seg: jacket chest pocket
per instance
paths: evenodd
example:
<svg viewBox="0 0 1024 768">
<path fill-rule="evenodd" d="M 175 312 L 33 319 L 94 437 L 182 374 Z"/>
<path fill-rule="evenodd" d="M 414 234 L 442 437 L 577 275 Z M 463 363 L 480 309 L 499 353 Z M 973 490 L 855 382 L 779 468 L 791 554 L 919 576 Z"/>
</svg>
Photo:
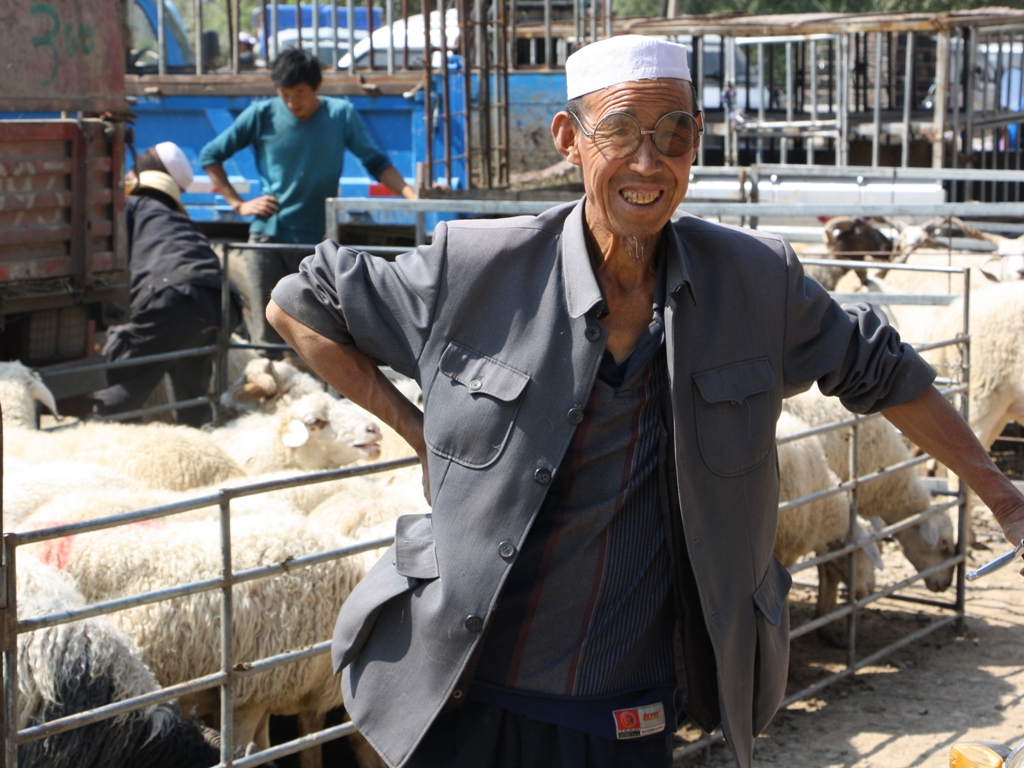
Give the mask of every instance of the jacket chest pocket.
<svg viewBox="0 0 1024 768">
<path fill-rule="evenodd" d="M 698 441 L 703 461 L 716 474 L 727 476 L 737 475 L 750 470 L 765 460 L 769 454 L 774 438 L 774 434 L 770 393 L 773 381 L 771 366 L 767 358 L 759 358 L 701 372 L 693 376 L 696 393 L 694 400 Z"/>
<path fill-rule="evenodd" d="M 441 357 L 436 374 L 428 395 L 424 421 L 425 438 L 429 448 L 437 454 L 470 468 L 485 468 L 497 460 L 509 438 L 529 376 L 495 359 L 452 340 Z"/>
</svg>

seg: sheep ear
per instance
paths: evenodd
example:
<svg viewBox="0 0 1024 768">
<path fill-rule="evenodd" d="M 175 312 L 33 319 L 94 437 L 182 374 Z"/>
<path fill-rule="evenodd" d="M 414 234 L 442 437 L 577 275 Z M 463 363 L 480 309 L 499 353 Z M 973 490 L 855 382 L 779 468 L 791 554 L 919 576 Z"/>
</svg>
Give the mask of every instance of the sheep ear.
<svg viewBox="0 0 1024 768">
<path fill-rule="evenodd" d="M 884 570 L 884 563 L 877 542 L 872 541 L 863 546 L 864 553 L 878 570 Z M 855 533 L 855 539 L 857 543 L 862 544 L 869 538 L 870 534 L 862 528 L 858 527 Z"/>
<path fill-rule="evenodd" d="M 53 394 L 43 382 L 41 377 L 38 372 L 32 372 L 32 376 L 29 385 L 29 391 L 32 397 L 47 407 L 54 416 L 58 419 L 62 418 L 59 414 Z"/>
<path fill-rule="evenodd" d="M 940 534 L 936 520 L 933 518 L 928 518 L 919 525 L 919 530 L 922 538 L 929 547 L 936 547 L 938 543 Z"/>
<path fill-rule="evenodd" d="M 245 750 L 245 756 L 248 757 L 255 754 L 258 750 L 258 745 L 254 742 L 250 742 L 247 746 Z"/>
<path fill-rule="evenodd" d="M 305 445 L 309 438 L 309 430 L 303 422 L 296 419 L 290 421 L 287 429 L 280 439 L 285 446 L 292 448 L 297 448 Z"/>
</svg>

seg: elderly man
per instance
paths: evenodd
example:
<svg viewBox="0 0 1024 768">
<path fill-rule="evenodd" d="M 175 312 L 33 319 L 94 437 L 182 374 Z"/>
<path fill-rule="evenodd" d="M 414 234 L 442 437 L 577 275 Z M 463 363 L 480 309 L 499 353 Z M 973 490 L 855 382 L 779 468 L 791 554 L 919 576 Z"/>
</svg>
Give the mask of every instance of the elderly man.
<svg viewBox="0 0 1024 768">
<path fill-rule="evenodd" d="M 858 412 L 880 411 L 977 487 L 1015 541 L 1024 536 L 1024 500 L 998 472 L 951 406 L 931 386 L 933 371 L 867 306 L 841 308 L 803 272 L 789 245 L 777 237 L 672 215 L 683 198 L 702 129 L 683 46 L 625 35 L 591 44 L 566 61 L 568 104 L 551 123 L 557 150 L 583 170 L 586 198 L 533 217 L 441 224 L 431 244 L 388 263 L 325 243 L 276 289 L 267 315 L 286 339 L 333 385 L 392 425 L 421 456 L 433 515 L 400 517 L 394 546 L 355 589 L 339 615 L 333 648 L 348 710 L 361 731 L 391 766 L 669 766 L 672 732 L 687 715 L 707 730 L 721 724 L 740 766 L 751 766 L 754 737 L 772 718 L 784 693 L 788 659 L 787 572 L 772 556 L 779 493 L 773 429 L 784 397 L 814 384 Z M 422 414 L 396 392 L 372 361 L 383 360 L 420 381 L 426 394 Z"/>
</svg>

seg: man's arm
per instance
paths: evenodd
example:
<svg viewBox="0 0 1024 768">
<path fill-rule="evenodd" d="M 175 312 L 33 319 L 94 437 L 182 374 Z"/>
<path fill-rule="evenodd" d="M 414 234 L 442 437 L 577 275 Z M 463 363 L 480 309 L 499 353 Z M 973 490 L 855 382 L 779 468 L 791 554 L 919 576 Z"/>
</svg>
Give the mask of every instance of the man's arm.
<svg viewBox="0 0 1024 768">
<path fill-rule="evenodd" d="M 415 451 L 423 467 L 424 496 L 430 501 L 426 463 L 426 446 L 423 431 L 423 414 L 416 406 L 403 396 L 372 360 L 353 344 L 342 344 L 325 337 L 291 317 L 271 299 L 266 310 L 267 319 L 289 345 L 312 367 L 314 371 L 340 393 L 378 418 L 397 432 Z"/>
<path fill-rule="evenodd" d="M 243 216 L 254 215 L 267 217 L 277 212 L 279 203 L 274 195 L 263 195 L 250 201 L 243 200 L 230 182 L 222 164 L 214 163 L 203 167 L 217 191 L 221 194 L 236 213 Z"/>
<path fill-rule="evenodd" d="M 967 423 L 952 405 L 934 386 L 929 386 L 922 395 L 912 402 L 883 410 L 882 414 L 912 441 L 954 472 L 972 488 L 989 508 L 1001 526 L 1008 540 L 1016 546 L 1024 537 L 1024 497 L 1013 484 L 995 465 Z"/>
<path fill-rule="evenodd" d="M 406 199 L 414 200 L 419 198 L 416 190 L 407 184 L 404 179 L 394 166 L 388 166 L 377 176 L 378 180 L 392 191 Z"/>
</svg>

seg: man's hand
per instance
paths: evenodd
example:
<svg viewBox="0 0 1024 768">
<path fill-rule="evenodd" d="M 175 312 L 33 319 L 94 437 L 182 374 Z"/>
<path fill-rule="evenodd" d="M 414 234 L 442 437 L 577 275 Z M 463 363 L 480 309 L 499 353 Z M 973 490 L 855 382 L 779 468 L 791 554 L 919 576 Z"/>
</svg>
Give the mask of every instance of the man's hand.
<svg viewBox="0 0 1024 768">
<path fill-rule="evenodd" d="M 268 217 L 279 211 L 279 206 L 277 198 L 272 195 L 264 195 L 252 200 L 246 201 L 239 201 L 238 206 L 232 206 L 236 213 L 245 216 L 254 215 L 262 217 Z"/>
<path fill-rule="evenodd" d="M 882 414 L 908 438 L 951 470 L 978 494 L 1002 528 L 1009 542 L 1015 547 L 1024 537 L 1024 497 L 1009 479 L 997 468 L 969 426 L 947 400 L 933 387 L 929 387 L 918 399 L 909 403 L 883 410 Z"/>
</svg>

